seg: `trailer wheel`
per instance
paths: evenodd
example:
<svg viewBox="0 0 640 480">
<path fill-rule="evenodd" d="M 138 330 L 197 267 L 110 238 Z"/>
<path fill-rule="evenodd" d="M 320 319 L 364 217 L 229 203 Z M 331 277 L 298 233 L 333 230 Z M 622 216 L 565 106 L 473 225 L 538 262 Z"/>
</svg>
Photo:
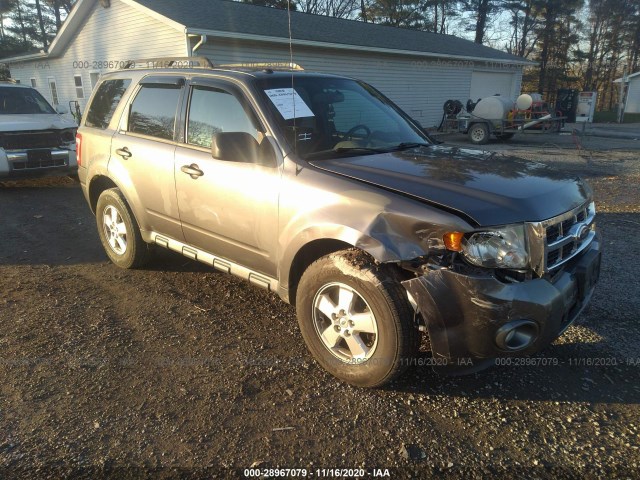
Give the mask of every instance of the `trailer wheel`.
<svg viewBox="0 0 640 480">
<path fill-rule="evenodd" d="M 499 140 L 506 141 L 511 139 L 516 134 L 512 133 L 504 133 L 496 135 Z"/>
<path fill-rule="evenodd" d="M 474 144 L 485 144 L 488 142 L 490 133 L 487 125 L 483 123 L 475 123 L 468 129 L 468 134 L 470 141 Z"/>
</svg>

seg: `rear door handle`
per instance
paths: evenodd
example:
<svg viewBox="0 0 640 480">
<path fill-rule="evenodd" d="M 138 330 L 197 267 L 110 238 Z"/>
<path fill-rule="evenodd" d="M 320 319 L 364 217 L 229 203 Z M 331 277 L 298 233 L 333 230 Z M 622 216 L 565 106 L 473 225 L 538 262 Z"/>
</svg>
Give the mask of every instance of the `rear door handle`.
<svg viewBox="0 0 640 480">
<path fill-rule="evenodd" d="M 189 165 L 184 165 L 181 167 L 181 171 L 186 174 L 190 175 L 192 179 L 196 179 L 199 177 L 204 175 L 204 171 L 200 170 L 198 165 L 196 164 L 193 164 Z"/>
<path fill-rule="evenodd" d="M 132 155 L 132 154 L 126 146 L 118 149 L 116 149 L 116 153 L 124 159 L 126 160 L 130 158 Z"/>
</svg>

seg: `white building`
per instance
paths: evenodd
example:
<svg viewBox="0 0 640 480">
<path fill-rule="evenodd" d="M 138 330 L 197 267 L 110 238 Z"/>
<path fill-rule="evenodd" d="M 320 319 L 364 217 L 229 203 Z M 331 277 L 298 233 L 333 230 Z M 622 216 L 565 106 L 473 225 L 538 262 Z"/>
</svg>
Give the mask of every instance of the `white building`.
<svg viewBox="0 0 640 480">
<path fill-rule="evenodd" d="M 12 77 L 22 83 L 33 85 L 54 104 L 66 107 L 69 101 L 77 100 L 83 110 L 91 90 L 102 72 L 121 68 L 130 60 L 158 57 L 207 56 L 214 64 L 271 61 L 290 62 L 288 11 L 223 0 L 79 0 L 47 52 L 1 60 L 9 65 Z M 291 12 L 293 61 L 308 70 L 346 75 L 361 79 L 375 86 L 426 127 L 438 124 L 442 116 L 442 106 L 447 99 L 467 100 L 497 94 L 515 99 L 520 93 L 522 69 L 533 62 L 453 36 L 384 26 L 323 16 Z"/>
<path fill-rule="evenodd" d="M 627 89 L 624 112 L 627 113 L 640 113 L 640 71 L 627 76 L 627 80 L 626 85 Z M 622 82 L 622 78 L 621 78 L 614 81 L 614 83 L 618 83 Z"/>
</svg>

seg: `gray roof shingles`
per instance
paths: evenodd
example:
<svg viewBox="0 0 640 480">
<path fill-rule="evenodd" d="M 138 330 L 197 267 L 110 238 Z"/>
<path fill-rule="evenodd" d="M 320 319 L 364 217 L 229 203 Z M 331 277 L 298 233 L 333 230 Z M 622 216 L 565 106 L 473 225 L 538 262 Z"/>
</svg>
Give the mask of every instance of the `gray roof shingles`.
<svg viewBox="0 0 640 480">
<path fill-rule="evenodd" d="M 336 43 L 366 47 L 413 51 L 442 56 L 452 56 L 475 57 L 495 61 L 528 61 L 519 57 L 454 36 L 393 27 L 298 12 L 292 12 L 291 19 L 292 33 L 293 39 L 330 43 Z M 190 29 L 218 31 L 284 38 L 288 38 L 288 19 L 286 10 L 282 10 L 225 0 L 135 0 L 140 4 Z"/>
</svg>

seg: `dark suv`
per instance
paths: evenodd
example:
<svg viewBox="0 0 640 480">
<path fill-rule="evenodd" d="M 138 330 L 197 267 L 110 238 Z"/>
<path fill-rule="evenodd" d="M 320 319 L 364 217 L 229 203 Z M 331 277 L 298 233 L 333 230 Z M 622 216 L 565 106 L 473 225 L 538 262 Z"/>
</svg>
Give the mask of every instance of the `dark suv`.
<svg viewBox="0 0 640 480">
<path fill-rule="evenodd" d="M 417 355 L 421 331 L 429 335 L 434 364 L 483 366 L 498 357 L 531 354 L 548 345 L 573 322 L 588 302 L 599 274 L 600 242 L 594 227 L 595 208 L 590 188 L 580 180 L 538 164 L 478 151 L 435 144 L 412 119 L 370 85 L 345 77 L 305 72 L 290 64 L 283 72 L 272 66 L 212 66 L 190 60 L 186 68 L 133 68 L 104 75 L 92 96 L 77 135 L 79 174 L 84 193 L 96 217 L 100 238 L 110 259 L 123 269 L 143 266 L 153 245 L 165 247 L 274 292 L 297 308 L 299 325 L 309 350 L 321 365 L 338 378 L 359 386 L 380 386 L 397 376 Z"/>
</svg>

